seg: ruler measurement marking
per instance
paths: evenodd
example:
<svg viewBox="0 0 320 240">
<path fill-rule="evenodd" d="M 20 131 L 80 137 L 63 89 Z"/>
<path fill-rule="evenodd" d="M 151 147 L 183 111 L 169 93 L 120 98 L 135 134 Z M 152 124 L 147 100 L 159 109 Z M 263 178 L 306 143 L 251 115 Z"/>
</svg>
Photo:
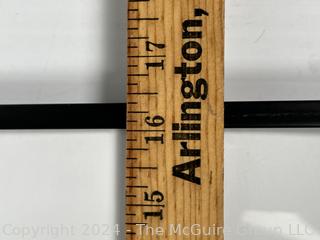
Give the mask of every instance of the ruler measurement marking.
<svg viewBox="0 0 320 240">
<path fill-rule="evenodd" d="M 127 216 L 136 216 L 136 214 L 134 213 L 126 213 Z"/>
<path fill-rule="evenodd" d="M 132 176 L 128 176 L 125 178 L 130 179 L 136 179 L 138 177 Z"/>
<path fill-rule="evenodd" d="M 127 167 L 128 169 L 132 169 L 147 170 L 158 170 L 158 167 L 136 167 L 130 166 L 132 167 Z"/>
<path fill-rule="evenodd" d="M 129 114 L 145 114 L 149 113 L 149 111 L 128 111 Z"/>
<path fill-rule="evenodd" d="M 149 39 L 149 37 L 145 36 L 131 36 L 133 37 L 128 37 L 128 39 L 133 39 L 131 40 L 135 39 L 139 39 L 137 40 L 142 39 Z M 136 29 L 135 28 L 135 30 L 136 30 Z"/>
<path fill-rule="evenodd" d="M 163 55 L 129 55 L 128 58 L 164 58 L 167 56 Z"/>
<path fill-rule="evenodd" d="M 137 197 L 137 195 L 132 195 L 134 194 L 130 195 L 126 195 L 126 197 Z"/>
<path fill-rule="evenodd" d="M 128 151 L 147 151 L 150 149 L 146 148 L 127 148 Z"/>
<path fill-rule="evenodd" d="M 165 130 L 156 130 L 142 129 L 135 129 L 131 130 L 127 130 L 128 133 L 137 132 L 165 132 Z"/>
<path fill-rule="evenodd" d="M 129 92 L 126 94 L 131 95 L 158 95 L 158 93 L 156 92 Z"/>
<path fill-rule="evenodd" d="M 138 73 L 134 74 L 127 74 L 128 77 L 138 77 L 145 76 L 149 76 L 149 74 L 141 74 Z"/>
<path fill-rule="evenodd" d="M 131 198 L 131 197 L 136 198 L 138 196 L 136 195 L 126 195 L 126 197 Z"/>
<path fill-rule="evenodd" d="M 148 186 L 140 185 L 128 185 L 125 187 L 130 188 L 148 188 Z"/>
<path fill-rule="evenodd" d="M 138 17 L 136 18 L 128 18 L 129 21 L 152 21 L 159 20 L 159 18 L 145 17 Z"/>
<path fill-rule="evenodd" d="M 127 222 L 126 225 L 147 225 L 147 223 L 139 223 L 131 222 Z"/>
<path fill-rule="evenodd" d="M 163 204 L 145 204 L 141 203 L 137 204 L 132 203 L 134 204 L 129 203 L 131 204 L 126 204 L 126 206 L 137 207 L 165 207 L 165 205 Z"/>
</svg>

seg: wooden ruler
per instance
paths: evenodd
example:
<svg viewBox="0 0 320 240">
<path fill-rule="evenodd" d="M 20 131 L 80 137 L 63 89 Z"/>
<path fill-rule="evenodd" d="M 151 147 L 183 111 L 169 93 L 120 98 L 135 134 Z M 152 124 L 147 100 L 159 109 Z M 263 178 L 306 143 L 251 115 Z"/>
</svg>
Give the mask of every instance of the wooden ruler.
<svg viewBox="0 0 320 240">
<path fill-rule="evenodd" d="M 127 129 L 126 200 L 126 239 L 223 239 L 223 234 L 223 127 L 224 101 L 223 93 L 224 39 L 224 0 L 128 0 L 128 62 Z"/>
</svg>

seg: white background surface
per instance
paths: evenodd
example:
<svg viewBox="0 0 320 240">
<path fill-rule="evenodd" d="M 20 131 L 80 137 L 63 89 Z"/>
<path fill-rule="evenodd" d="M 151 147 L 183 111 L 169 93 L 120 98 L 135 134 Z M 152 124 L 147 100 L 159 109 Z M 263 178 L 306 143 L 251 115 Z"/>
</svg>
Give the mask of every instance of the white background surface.
<svg viewBox="0 0 320 240">
<path fill-rule="evenodd" d="M 27 2 L 19 0 L 2 0 L 0 6 L 0 103 L 97 102 L 125 102 L 125 74 L 126 2 L 117 0 L 31 0 Z M 85 224 L 113 225 L 121 220 L 120 203 L 122 182 L 124 131 L 20 131 L 16 132 L 4 131 L 0 132 L 0 239 L 56 239 L 49 227 L 75 226 L 75 236 L 63 234 L 57 239 L 86 239 L 81 228 Z M 225 201 L 226 227 L 234 230 L 226 235 L 227 240 L 241 239 L 252 240 L 320 239 L 319 206 L 319 183 L 320 129 L 300 130 L 242 130 L 226 130 L 225 141 L 225 181 L 226 197 Z M 226 2 L 226 100 L 319 99 L 320 49 L 320 36 L 316 23 L 320 21 L 320 2 L 313 0 L 235 0 Z M 31 234 L 24 238 L 13 232 L 10 236 L 3 231 L 5 225 L 10 234 L 11 225 L 19 230 L 25 225 L 30 231 L 31 227 L 44 227 L 44 233 L 32 238 Z M 288 233 L 289 224 L 300 224 L 301 232 L 305 224 L 314 235 L 293 236 Z M 243 225 L 258 232 L 258 236 L 243 233 Z M 99 234 L 89 236 L 91 240 L 104 238 Z M 270 229 L 280 226 L 283 232 L 280 234 Z M 115 239 L 110 236 L 103 239 Z"/>
</svg>

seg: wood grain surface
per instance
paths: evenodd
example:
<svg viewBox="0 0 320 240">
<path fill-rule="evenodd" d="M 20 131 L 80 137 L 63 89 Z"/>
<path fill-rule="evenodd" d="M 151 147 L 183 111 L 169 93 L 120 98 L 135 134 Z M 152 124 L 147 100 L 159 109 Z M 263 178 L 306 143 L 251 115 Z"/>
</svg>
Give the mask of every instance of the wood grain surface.
<svg viewBox="0 0 320 240">
<path fill-rule="evenodd" d="M 224 89 L 223 85 L 224 71 L 224 0 L 128 0 L 128 61 L 127 128 L 126 187 L 126 239 L 223 239 L 223 181 Z"/>
</svg>

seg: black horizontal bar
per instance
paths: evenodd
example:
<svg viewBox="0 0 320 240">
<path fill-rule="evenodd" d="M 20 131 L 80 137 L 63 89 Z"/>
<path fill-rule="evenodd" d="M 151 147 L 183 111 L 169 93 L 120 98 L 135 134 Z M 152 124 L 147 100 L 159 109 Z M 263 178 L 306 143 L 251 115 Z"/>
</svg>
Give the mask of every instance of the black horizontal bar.
<svg viewBox="0 0 320 240">
<path fill-rule="evenodd" d="M 45 105 L 47 104 L 31 105 L 0 105 L 0 129 L 105 129 L 111 128 L 120 129 L 125 128 L 126 124 L 126 104 L 114 104 L 53 104 Z"/>
<path fill-rule="evenodd" d="M 126 105 L 123 103 L 116 103 L 112 104 L 52 104 L 47 105 L 43 104 L 35 105 L 0 105 L 0 129 L 96 129 L 124 129 L 126 125 Z M 299 127 L 320 127 L 320 101 L 274 101 L 269 102 L 225 102 L 225 128 L 285 128 L 290 127 L 294 128 Z"/>
<path fill-rule="evenodd" d="M 269 101 L 265 102 L 231 102 L 225 103 L 225 126 L 231 128 L 309 128 L 320 127 L 320 101 Z"/>
</svg>

